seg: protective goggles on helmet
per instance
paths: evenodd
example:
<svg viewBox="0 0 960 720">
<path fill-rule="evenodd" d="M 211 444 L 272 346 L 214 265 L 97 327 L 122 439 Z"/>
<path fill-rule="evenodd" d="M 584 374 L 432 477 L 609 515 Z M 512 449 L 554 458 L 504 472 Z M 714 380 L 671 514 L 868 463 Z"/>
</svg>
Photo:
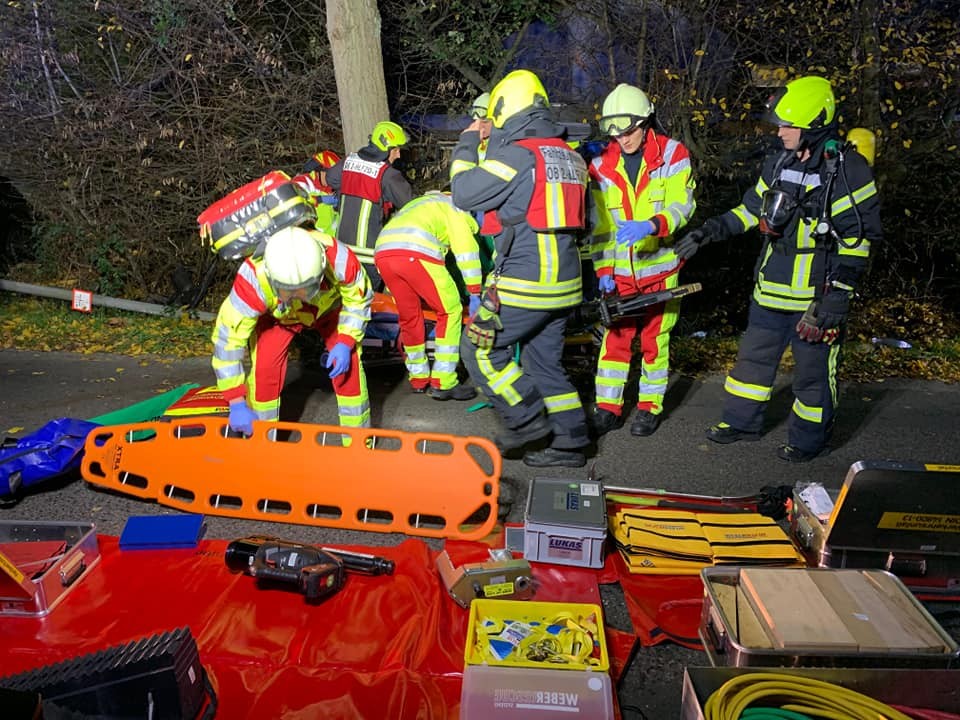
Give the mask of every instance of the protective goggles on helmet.
<svg viewBox="0 0 960 720">
<path fill-rule="evenodd" d="M 296 297 L 303 301 L 307 301 L 319 295 L 321 291 L 321 278 L 316 277 L 297 284 L 281 283 L 271 278 L 270 283 L 273 290 L 278 296 L 284 296 L 288 298 Z"/>
<path fill-rule="evenodd" d="M 626 134 L 636 129 L 645 125 L 647 118 L 635 115 L 612 115 L 600 117 L 599 126 L 601 133 L 614 137 Z"/>
</svg>

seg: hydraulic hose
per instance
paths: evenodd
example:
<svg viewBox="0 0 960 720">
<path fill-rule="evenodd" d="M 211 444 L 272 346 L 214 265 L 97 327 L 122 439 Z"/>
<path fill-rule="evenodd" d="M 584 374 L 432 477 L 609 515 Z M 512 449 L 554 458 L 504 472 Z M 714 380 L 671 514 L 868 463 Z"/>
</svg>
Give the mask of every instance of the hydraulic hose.
<svg viewBox="0 0 960 720">
<path fill-rule="evenodd" d="M 705 720 L 763 720 L 767 718 L 782 718 L 792 720 L 804 718 L 825 718 L 829 720 L 911 720 L 908 716 L 885 704 L 849 689 L 830 683 L 794 675 L 771 673 L 749 673 L 728 681 L 708 698 L 705 708 Z"/>
</svg>

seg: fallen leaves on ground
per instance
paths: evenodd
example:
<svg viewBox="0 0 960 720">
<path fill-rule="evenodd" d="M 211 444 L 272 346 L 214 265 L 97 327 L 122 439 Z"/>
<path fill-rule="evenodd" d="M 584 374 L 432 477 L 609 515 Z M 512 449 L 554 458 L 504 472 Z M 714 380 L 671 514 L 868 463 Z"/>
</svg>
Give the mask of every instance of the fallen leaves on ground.
<svg viewBox="0 0 960 720">
<path fill-rule="evenodd" d="M 177 358 L 208 356 L 212 350 L 210 339 L 211 323 L 185 317 L 179 318 L 125 313 L 105 308 L 95 308 L 90 314 L 71 311 L 67 304 L 57 301 L 0 293 L 0 347 L 45 351 L 65 351 L 83 353 L 114 353 L 126 355 L 161 355 Z"/>
<path fill-rule="evenodd" d="M 140 362 L 168 364 L 184 358 L 209 356 L 212 350 L 210 338 L 211 323 L 185 317 L 177 318 L 135 314 L 98 307 L 90 314 L 72 312 L 64 302 L 0 293 L 0 346 L 25 350 L 159 356 Z M 843 380 L 869 382 L 893 377 L 960 382 L 960 322 L 933 303 L 896 298 L 858 302 L 844 347 L 840 375 Z M 733 367 L 740 335 L 696 337 L 673 337 L 670 347 L 672 371 L 687 375 L 722 373 Z M 906 340 L 912 348 L 902 349 L 874 342 L 874 338 Z M 782 372 L 793 368 L 793 359 L 788 349 L 781 364 Z"/>
</svg>

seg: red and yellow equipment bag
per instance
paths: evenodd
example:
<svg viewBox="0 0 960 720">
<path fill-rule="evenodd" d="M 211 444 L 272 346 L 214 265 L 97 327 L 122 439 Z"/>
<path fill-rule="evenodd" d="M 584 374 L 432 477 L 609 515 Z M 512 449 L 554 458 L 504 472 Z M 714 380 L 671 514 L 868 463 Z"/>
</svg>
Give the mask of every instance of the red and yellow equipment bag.
<svg viewBox="0 0 960 720">
<path fill-rule="evenodd" d="M 200 229 L 201 243 L 207 244 L 225 260 L 239 260 L 257 252 L 271 235 L 286 227 L 304 224 L 312 225 L 316 218 L 316 211 L 285 172 L 273 171 L 241 187 L 207 208 L 197 219 Z"/>
</svg>

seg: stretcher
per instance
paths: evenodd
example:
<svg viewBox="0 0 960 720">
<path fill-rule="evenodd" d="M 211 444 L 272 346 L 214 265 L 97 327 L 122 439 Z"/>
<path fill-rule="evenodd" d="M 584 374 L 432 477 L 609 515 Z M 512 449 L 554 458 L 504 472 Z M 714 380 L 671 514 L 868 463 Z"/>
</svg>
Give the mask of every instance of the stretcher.
<svg viewBox="0 0 960 720">
<path fill-rule="evenodd" d="M 104 427 L 89 433 L 80 474 L 93 485 L 195 513 L 318 526 L 470 540 L 486 537 L 495 527 L 502 459 L 494 444 L 485 438 L 282 422 L 255 422 L 251 436 L 237 436 L 229 431 L 226 418 L 195 417 L 159 422 Z"/>
</svg>

